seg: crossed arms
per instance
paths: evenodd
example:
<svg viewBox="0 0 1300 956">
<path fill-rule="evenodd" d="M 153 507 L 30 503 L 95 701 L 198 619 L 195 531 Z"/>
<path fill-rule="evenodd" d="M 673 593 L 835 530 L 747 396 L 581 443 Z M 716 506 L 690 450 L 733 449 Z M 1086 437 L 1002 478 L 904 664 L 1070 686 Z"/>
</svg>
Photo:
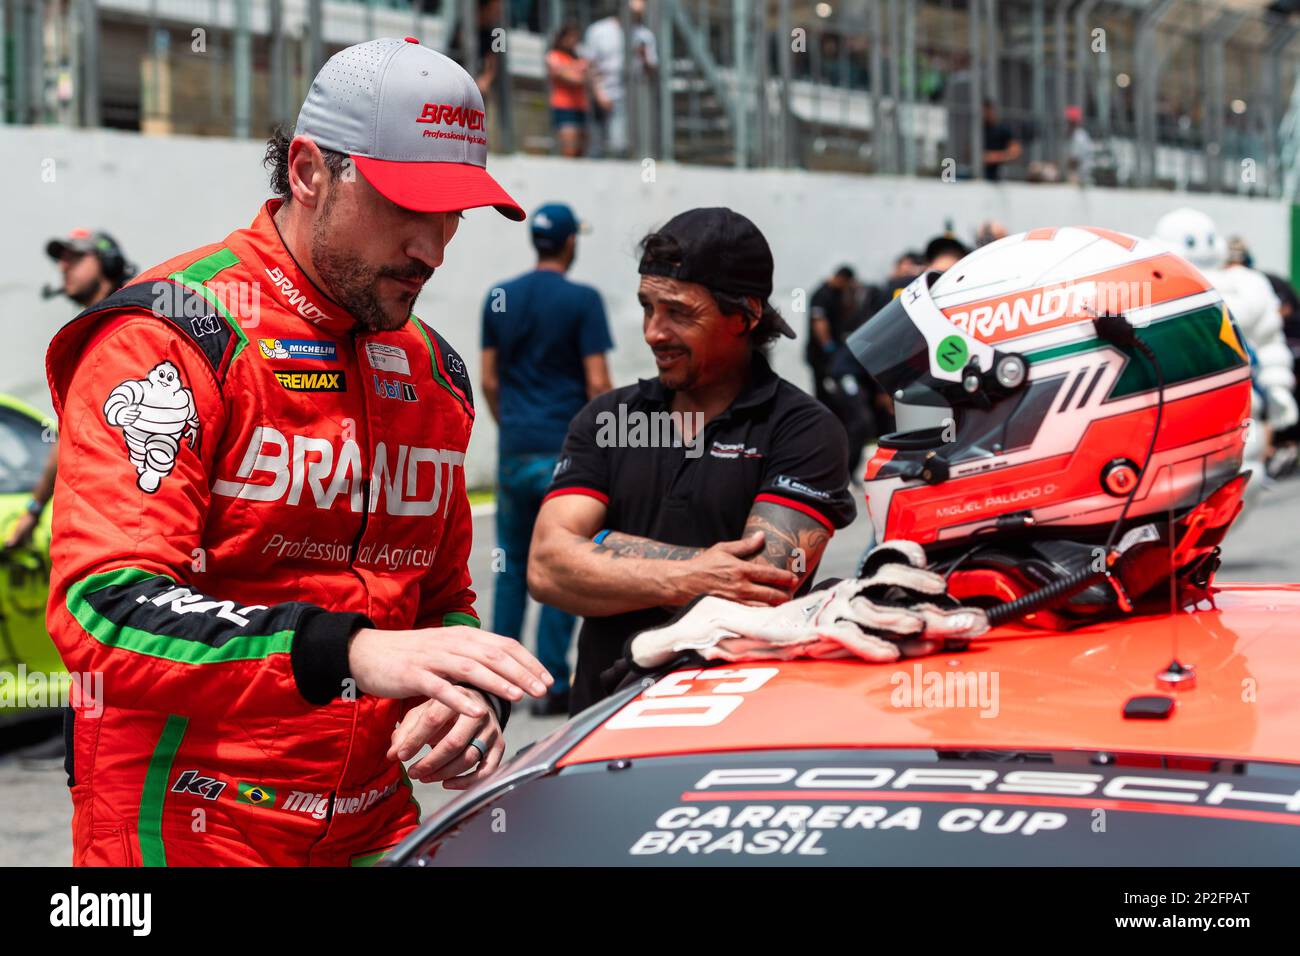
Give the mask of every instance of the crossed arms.
<svg viewBox="0 0 1300 956">
<path fill-rule="evenodd" d="M 529 590 L 537 600 L 571 613 L 586 616 L 607 616 L 646 608 L 682 606 L 701 594 L 711 594 L 752 605 L 775 605 L 789 599 L 817 566 L 832 532 L 823 523 L 799 511 L 767 501 L 757 502 L 749 513 L 742 538 L 705 548 L 678 546 L 620 532 L 609 532 L 598 545 L 591 539 L 605 524 L 607 505 L 582 493 L 553 497 L 544 503 L 535 526 L 527 575 Z"/>
</svg>

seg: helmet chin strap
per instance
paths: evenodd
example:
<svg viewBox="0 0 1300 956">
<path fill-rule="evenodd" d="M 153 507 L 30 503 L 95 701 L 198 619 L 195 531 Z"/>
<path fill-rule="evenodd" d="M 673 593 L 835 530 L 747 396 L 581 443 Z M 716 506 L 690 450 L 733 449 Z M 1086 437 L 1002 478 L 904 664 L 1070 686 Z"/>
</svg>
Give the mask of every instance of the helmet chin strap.
<svg viewBox="0 0 1300 956">
<path fill-rule="evenodd" d="M 1242 493 L 1250 475 L 1235 476 L 1170 526 L 1145 525 L 1132 529 L 1110 554 L 1119 555 L 1101 572 L 1092 567 L 1094 548 L 1086 542 L 1030 542 L 1019 548 L 1000 548 L 992 542 L 976 546 L 948 565 L 946 573 L 950 594 L 959 601 L 985 603 L 990 599 L 997 602 L 987 609 L 990 623 L 1006 623 L 1034 616 L 1030 624 L 1054 630 L 1067 629 L 1119 610 L 1127 612 L 1173 576 L 1178 586 L 1203 596 L 1218 566 L 1219 546 L 1241 508 Z M 1106 586 L 1085 603 L 1066 606 L 1068 601 L 1100 583 Z M 1069 571 L 1084 561 L 1086 566 Z"/>
</svg>

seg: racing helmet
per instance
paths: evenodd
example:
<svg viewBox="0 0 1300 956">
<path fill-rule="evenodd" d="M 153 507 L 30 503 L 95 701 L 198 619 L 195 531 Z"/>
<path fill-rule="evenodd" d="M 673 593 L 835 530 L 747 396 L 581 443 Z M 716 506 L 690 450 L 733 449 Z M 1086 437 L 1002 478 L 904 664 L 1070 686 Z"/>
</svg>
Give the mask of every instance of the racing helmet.
<svg viewBox="0 0 1300 956">
<path fill-rule="evenodd" d="M 982 247 L 942 274 L 924 274 L 849 337 L 848 348 L 893 400 L 898 431 L 882 437 L 865 473 L 867 507 L 879 541 L 903 537 L 924 545 L 933 560 L 986 534 L 1043 536 L 1082 541 L 1112 538 L 1119 523 L 1134 528 L 1143 516 L 1181 513 L 1205 501 L 1239 474 L 1250 401 L 1250 367 L 1247 353 L 1219 293 L 1195 267 L 1157 242 L 1095 227 L 1038 228 Z"/>
</svg>

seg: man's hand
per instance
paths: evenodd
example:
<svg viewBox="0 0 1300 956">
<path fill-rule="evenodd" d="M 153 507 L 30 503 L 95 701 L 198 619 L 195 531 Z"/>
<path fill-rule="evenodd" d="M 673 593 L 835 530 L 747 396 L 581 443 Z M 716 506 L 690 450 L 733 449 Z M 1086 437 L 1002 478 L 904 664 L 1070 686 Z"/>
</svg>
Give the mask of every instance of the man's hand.
<svg viewBox="0 0 1300 956">
<path fill-rule="evenodd" d="M 25 511 L 18 519 L 3 546 L 8 549 L 23 546 L 29 541 L 32 534 L 39 521 L 39 516 Z"/>
<path fill-rule="evenodd" d="M 504 755 L 504 737 L 495 715 L 489 706 L 483 718 L 473 718 L 457 713 L 438 700 L 430 700 L 410 710 L 394 732 L 388 758 L 405 762 L 417 754 L 426 743 L 432 744 L 432 749 L 407 769 L 411 778 L 425 783 L 443 781 L 446 789 L 464 789 L 495 771 Z M 471 743 L 477 739 L 487 747 L 483 754 Z M 480 692 L 462 688 L 469 695 L 482 700 Z"/>
<path fill-rule="evenodd" d="M 703 594 L 710 594 L 744 604 L 756 606 L 776 605 L 788 600 L 799 584 L 799 576 L 787 570 L 753 559 L 764 551 L 765 537 L 763 532 L 757 531 L 737 540 L 720 542 L 704 550 L 697 555 L 676 565 L 666 565 L 666 572 L 679 604 L 684 604 Z"/>
<path fill-rule="evenodd" d="M 515 702 L 527 694 L 541 699 L 554 680 L 545 669 L 519 642 L 471 627 L 459 625 L 415 630 L 384 630 L 364 628 L 352 636 L 349 647 L 349 666 L 359 691 L 385 698 L 423 697 L 437 700 L 456 713 L 479 721 L 490 713 L 490 708 L 477 696 L 456 685 L 461 682 Z"/>
</svg>

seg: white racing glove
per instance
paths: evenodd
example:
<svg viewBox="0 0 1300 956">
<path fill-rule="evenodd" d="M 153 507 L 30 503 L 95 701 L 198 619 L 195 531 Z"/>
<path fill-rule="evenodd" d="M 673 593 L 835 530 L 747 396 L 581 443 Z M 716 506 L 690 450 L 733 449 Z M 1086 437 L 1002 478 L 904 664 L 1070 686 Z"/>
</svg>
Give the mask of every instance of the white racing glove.
<svg viewBox="0 0 1300 956">
<path fill-rule="evenodd" d="M 926 569 L 924 550 L 914 542 L 899 540 L 877 545 L 864 561 L 863 578 L 847 580 L 774 607 L 754 607 L 712 596 L 701 598 L 673 622 L 638 634 L 630 644 L 634 664 L 647 669 L 661 666 L 683 652 L 694 652 L 709 660 L 743 661 L 776 659 L 857 657 L 874 662 L 888 662 L 938 651 L 949 640 L 966 640 L 983 634 L 989 626 L 983 610 L 960 606 L 947 593 L 943 577 Z"/>
</svg>

